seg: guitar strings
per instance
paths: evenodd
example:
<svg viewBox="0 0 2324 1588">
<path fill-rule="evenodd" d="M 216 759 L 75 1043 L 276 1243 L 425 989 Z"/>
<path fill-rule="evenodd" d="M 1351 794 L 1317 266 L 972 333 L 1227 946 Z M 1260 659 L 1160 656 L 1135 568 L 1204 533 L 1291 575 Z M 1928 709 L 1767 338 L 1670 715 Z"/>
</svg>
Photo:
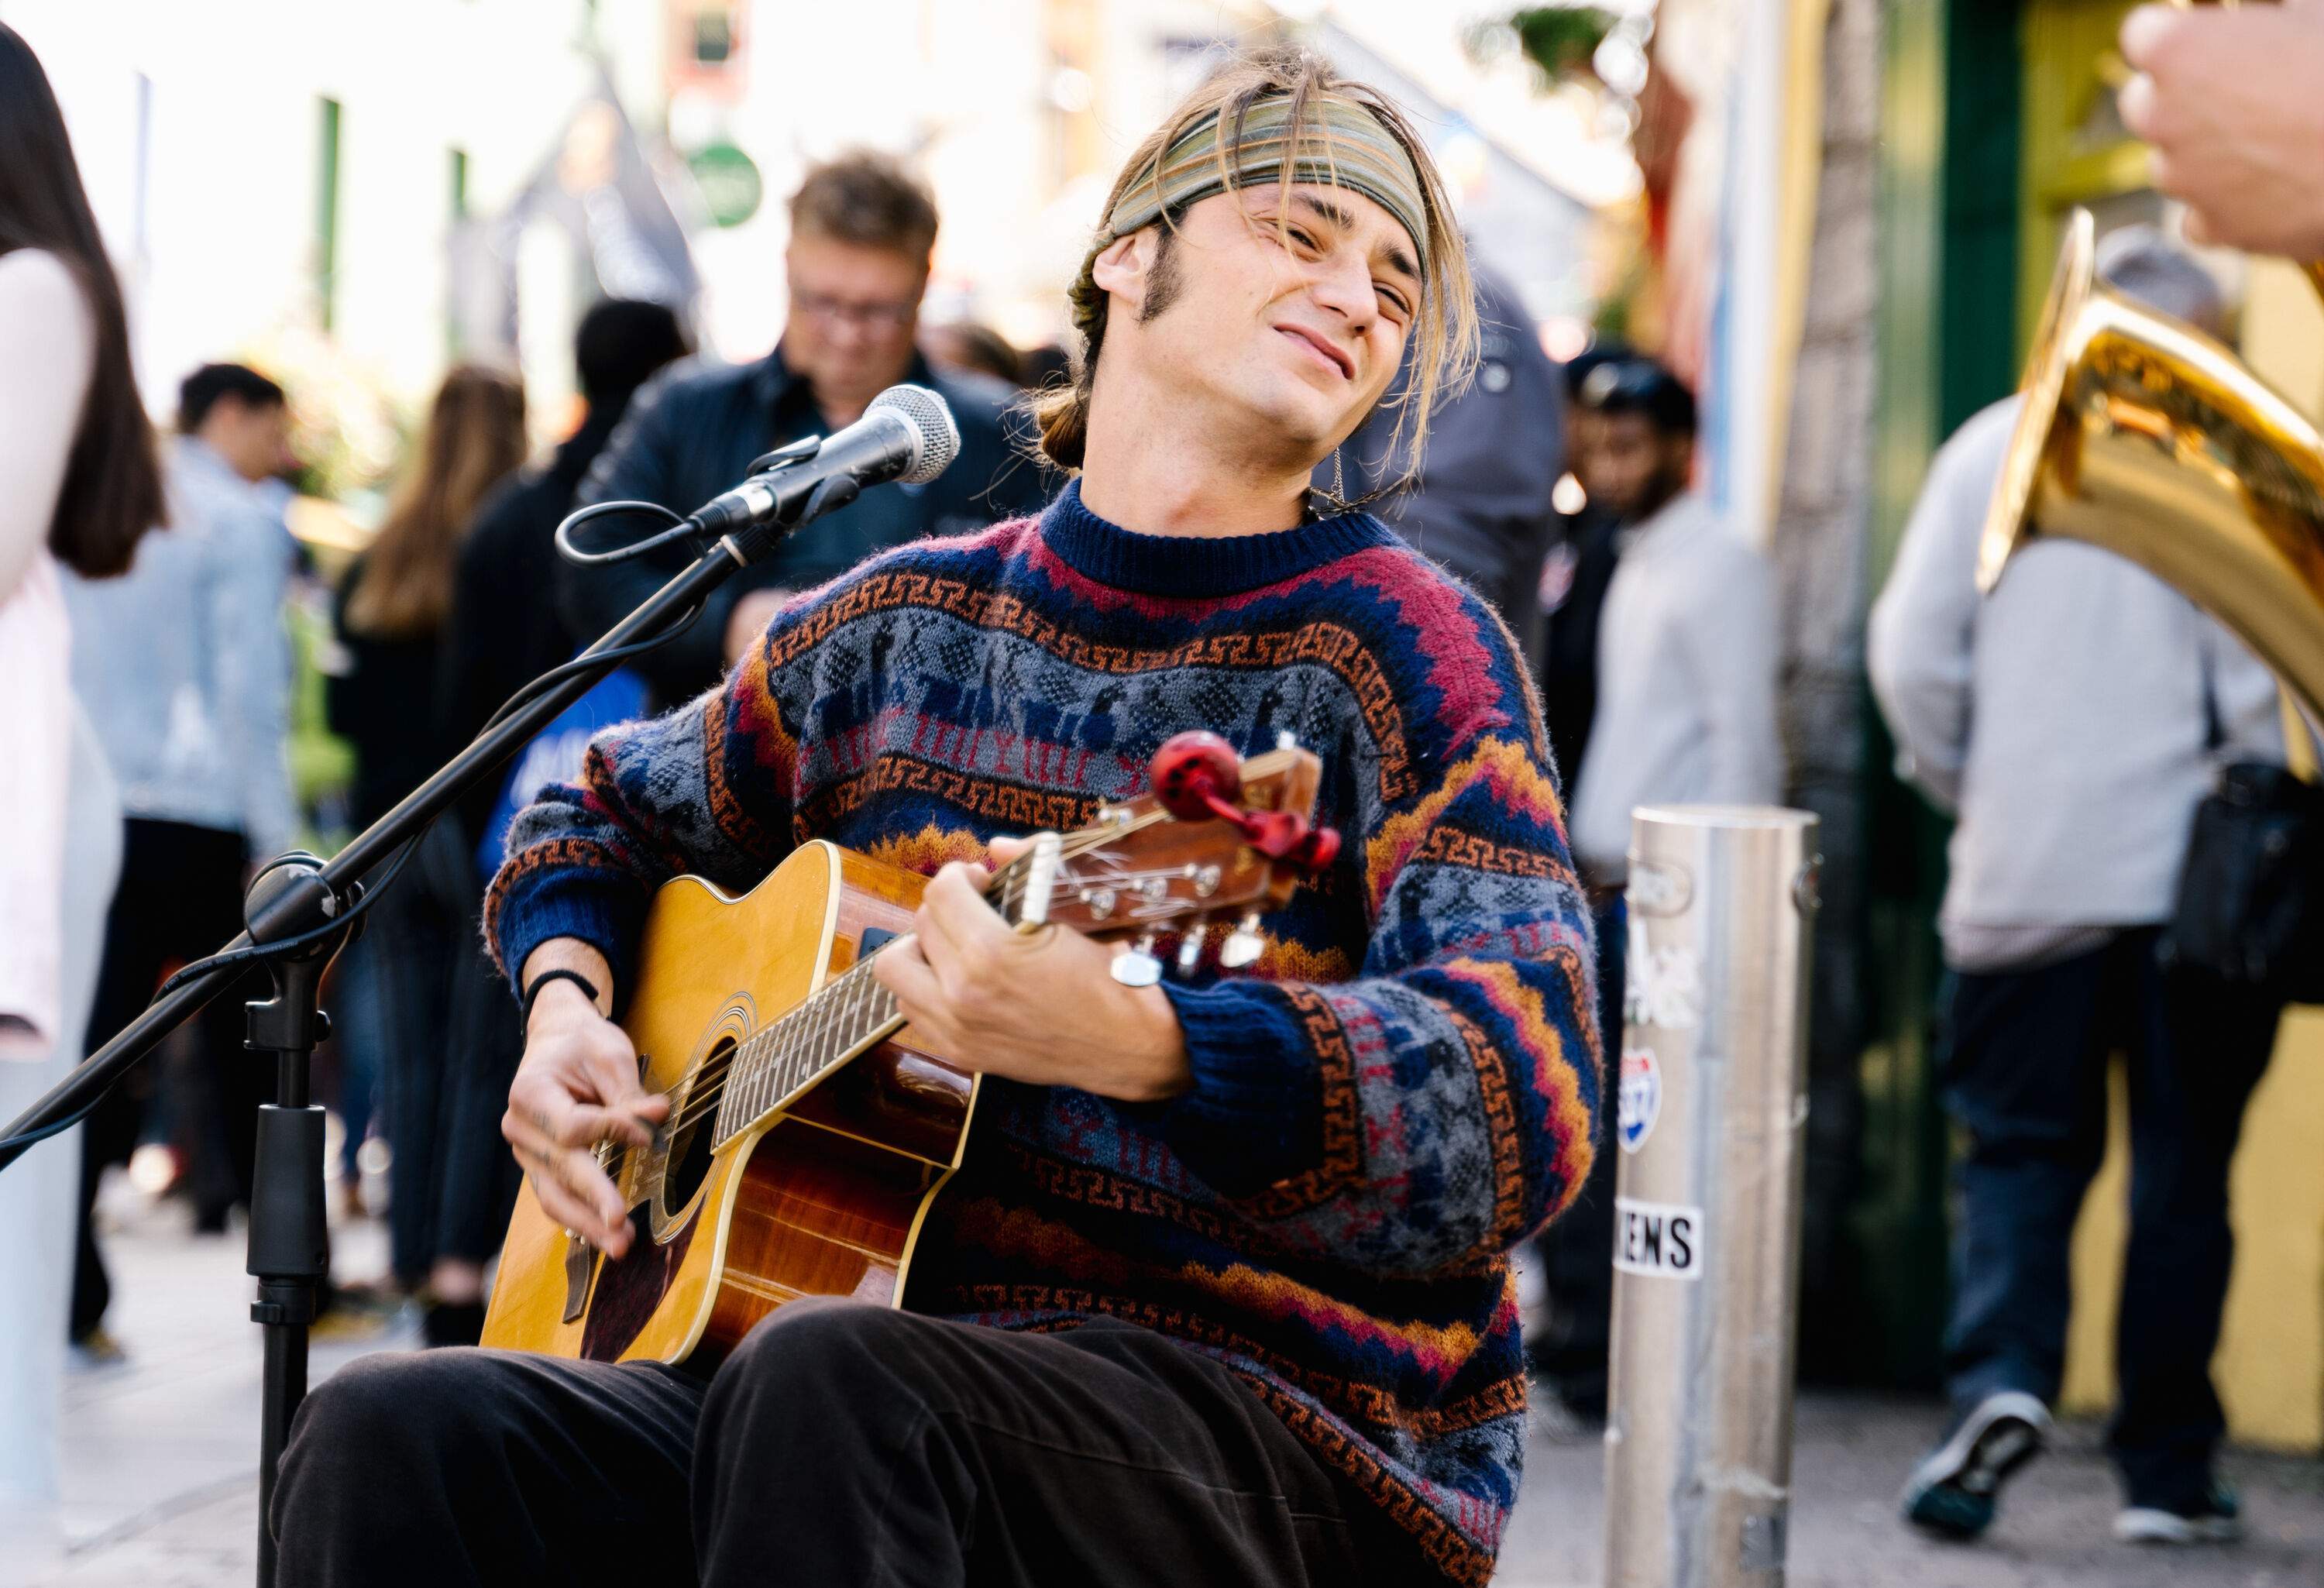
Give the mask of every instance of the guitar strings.
<svg viewBox="0 0 2324 1588">
<path fill-rule="evenodd" d="M 698 1092 L 687 1091 L 713 1055 L 695 1062 L 658 1095 L 673 1100 L 687 1094 L 675 1116 L 656 1132 L 664 1140 L 715 1113 L 729 1082 L 739 1072 L 780 1048 L 786 1029 L 803 1030 L 811 1012 L 836 1007 L 827 1001 L 859 971 L 866 972 L 877 955 L 901 939 L 891 939 L 862 956 L 777 1020 L 726 1051 L 724 1071 Z M 1084 828 L 1060 837 L 1059 863 L 1078 857 L 1170 818 L 1167 811 L 1152 810 L 1123 822 Z M 1020 886 L 1028 877 L 1033 855 L 1029 851 L 992 874 L 982 890 L 988 899 L 999 895 L 1003 907 L 1021 901 Z M 1105 879 L 1106 885 L 1128 884 L 1178 875 L 1176 867 L 1117 873 Z M 609 1140 L 597 1149 L 601 1168 L 613 1161 L 607 1152 L 624 1150 L 627 1144 Z M 1051 883 L 1052 900 L 1066 894 L 1082 884 L 1061 879 Z M 836 1056 L 809 1072 L 817 1076 L 836 1062 Z M 870 1045 L 859 1039 L 843 1053 Z"/>
<path fill-rule="evenodd" d="M 838 992 L 842 981 L 861 966 L 868 966 L 873 956 L 867 956 L 781 1019 L 747 1039 L 733 1050 L 724 1073 L 687 1094 L 678 1115 L 661 1128 L 672 1134 L 717 1112 L 730 1080 L 769 1054 L 781 1049 L 780 1040 L 793 1014 L 817 1005 L 821 1000 L 845 995 Z M 904 1022 L 899 1019 L 880 1022 L 887 1029 L 862 1032 L 828 1058 L 811 1066 L 805 1080 L 818 1076 L 849 1057 L 875 1045 Z M 1132 884 L 1145 880 L 1165 880 L 1180 874 L 1176 868 L 1122 873 L 1108 879 L 1109 883 Z M 662 1094 L 674 1098 L 698 1072 L 698 1066 Z M 780 1095 L 769 1107 L 779 1105 Z"/>
</svg>

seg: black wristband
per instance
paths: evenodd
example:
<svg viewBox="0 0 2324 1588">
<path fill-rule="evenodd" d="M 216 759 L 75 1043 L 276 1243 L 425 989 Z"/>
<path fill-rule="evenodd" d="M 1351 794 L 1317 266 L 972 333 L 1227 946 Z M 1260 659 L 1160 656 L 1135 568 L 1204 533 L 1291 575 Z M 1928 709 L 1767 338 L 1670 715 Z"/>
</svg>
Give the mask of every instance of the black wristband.
<svg viewBox="0 0 2324 1588">
<path fill-rule="evenodd" d="M 550 983 L 561 980 L 569 981 L 584 991 L 595 1006 L 600 996 L 599 990 L 589 979 L 576 970 L 560 967 L 547 970 L 539 974 L 526 986 L 522 997 L 522 1022 L 528 1029 L 535 1002 L 541 991 Z"/>
</svg>

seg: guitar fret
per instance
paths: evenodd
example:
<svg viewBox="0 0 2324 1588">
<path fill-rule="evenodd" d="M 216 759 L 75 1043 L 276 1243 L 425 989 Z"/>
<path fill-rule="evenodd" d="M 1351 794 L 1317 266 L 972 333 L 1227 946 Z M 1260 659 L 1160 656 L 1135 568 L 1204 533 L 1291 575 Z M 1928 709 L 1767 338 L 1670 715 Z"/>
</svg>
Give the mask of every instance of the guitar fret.
<svg viewBox="0 0 2324 1588">
<path fill-rule="evenodd" d="M 801 1039 L 806 1014 L 796 1010 L 784 1021 L 785 1032 L 779 1050 L 779 1061 L 770 1074 L 766 1106 L 773 1107 L 792 1090 L 791 1079 Z"/>
<path fill-rule="evenodd" d="M 739 1047 L 734 1062 L 743 1067 L 738 1072 L 730 1067 L 726 1098 L 722 1105 L 725 1129 L 729 1133 L 742 1127 L 749 1116 L 749 1098 L 757 1065 L 754 1050 L 758 1039 L 754 1037 Z"/>
<path fill-rule="evenodd" d="M 859 970 L 851 973 L 851 983 L 847 991 L 844 1011 L 845 1015 L 844 1035 L 840 1051 L 845 1052 L 861 1042 L 865 1033 L 863 996 L 865 986 L 873 984 L 867 972 Z"/>
<path fill-rule="evenodd" d="M 817 997 L 807 1040 L 801 1048 L 794 1087 L 805 1085 L 820 1070 L 822 1055 L 826 1048 L 833 1011 L 832 1002 L 827 992 Z"/>
<path fill-rule="evenodd" d="M 827 990 L 816 999 L 816 1011 L 811 1039 L 805 1050 L 800 1074 L 796 1084 L 803 1085 L 825 1067 L 835 1023 L 835 1002 Z"/>
</svg>

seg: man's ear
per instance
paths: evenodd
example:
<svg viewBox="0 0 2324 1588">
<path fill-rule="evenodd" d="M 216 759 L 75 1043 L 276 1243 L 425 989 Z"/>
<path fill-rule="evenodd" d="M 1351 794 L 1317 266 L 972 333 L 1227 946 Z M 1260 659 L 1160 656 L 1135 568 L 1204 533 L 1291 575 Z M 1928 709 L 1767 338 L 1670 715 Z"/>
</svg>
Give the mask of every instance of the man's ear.
<svg viewBox="0 0 2324 1588">
<path fill-rule="evenodd" d="M 1120 318 L 1135 321 L 1142 310 L 1148 276 L 1156 245 L 1157 229 L 1149 226 L 1114 240 L 1097 254 L 1092 264 L 1092 280 L 1101 291 L 1121 298 L 1128 313 L 1121 317 L 1109 316 L 1110 320 Z"/>
</svg>

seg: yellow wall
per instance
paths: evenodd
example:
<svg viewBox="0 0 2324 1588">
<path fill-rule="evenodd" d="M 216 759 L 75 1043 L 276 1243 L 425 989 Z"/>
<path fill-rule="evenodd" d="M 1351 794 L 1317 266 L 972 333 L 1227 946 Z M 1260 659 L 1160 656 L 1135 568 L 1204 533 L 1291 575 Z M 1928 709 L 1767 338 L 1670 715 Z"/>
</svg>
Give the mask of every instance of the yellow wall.
<svg viewBox="0 0 2324 1588">
<path fill-rule="evenodd" d="M 2253 1097 L 2231 1178 L 2231 1214 L 2237 1253 L 2214 1374 L 2235 1439 L 2302 1453 L 2324 1449 L 2324 1011 L 2301 1009 L 2287 1018 L 2271 1068 Z M 2096 1414 L 2109 1408 L 2113 1397 L 2115 1324 L 2126 1212 L 2127 1163 L 2122 1077 L 2116 1073 L 2109 1152 L 2077 1227 L 2072 1263 L 2076 1304 L 2070 1332 L 2064 1403 L 2070 1409 Z"/>
</svg>

